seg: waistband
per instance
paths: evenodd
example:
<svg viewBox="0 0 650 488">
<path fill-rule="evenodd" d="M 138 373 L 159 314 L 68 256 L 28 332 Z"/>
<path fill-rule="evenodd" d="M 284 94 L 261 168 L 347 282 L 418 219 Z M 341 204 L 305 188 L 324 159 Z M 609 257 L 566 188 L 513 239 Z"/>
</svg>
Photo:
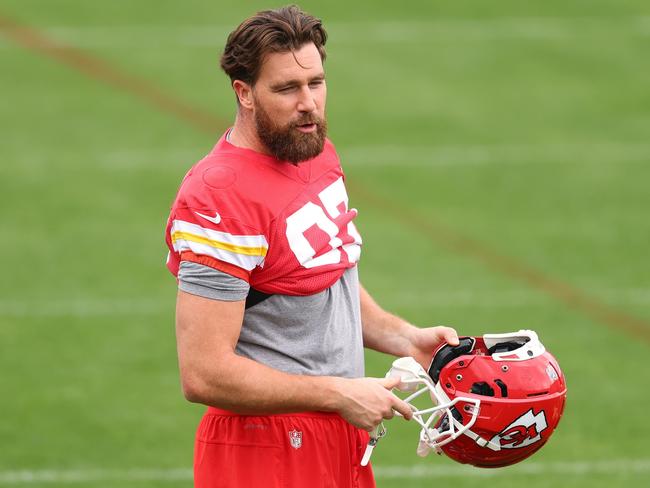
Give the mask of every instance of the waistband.
<svg viewBox="0 0 650 488">
<path fill-rule="evenodd" d="M 227 416 L 238 417 L 292 417 L 315 418 L 343 419 L 338 413 L 332 412 L 313 411 L 289 413 L 273 414 L 241 414 L 210 406 L 205 413 L 205 415 Z"/>
</svg>

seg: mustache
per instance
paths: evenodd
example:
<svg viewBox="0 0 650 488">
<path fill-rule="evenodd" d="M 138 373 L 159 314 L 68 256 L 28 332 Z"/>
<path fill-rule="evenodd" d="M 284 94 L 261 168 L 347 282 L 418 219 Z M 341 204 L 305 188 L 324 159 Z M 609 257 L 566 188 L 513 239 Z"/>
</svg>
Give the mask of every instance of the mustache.
<svg viewBox="0 0 650 488">
<path fill-rule="evenodd" d="M 323 120 L 316 115 L 312 114 L 305 114 L 294 121 L 290 124 L 292 128 L 298 127 L 298 126 L 311 124 L 322 125 Z"/>
</svg>

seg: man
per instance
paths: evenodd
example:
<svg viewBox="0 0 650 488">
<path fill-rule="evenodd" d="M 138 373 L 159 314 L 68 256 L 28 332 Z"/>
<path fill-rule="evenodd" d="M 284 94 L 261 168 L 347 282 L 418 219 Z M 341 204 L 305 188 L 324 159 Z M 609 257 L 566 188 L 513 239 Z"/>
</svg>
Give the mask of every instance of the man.
<svg viewBox="0 0 650 488">
<path fill-rule="evenodd" d="M 356 264 L 360 256 L 361 238 L 353 222 L 358 212 L 350 208 L 337 153 L 326 136 L 325 31 L 318 20 L 293 6 L 259 13 L 244 21 L 229 37 L 220 64 L 231 79 L 238 106 L 236 120 L 208 156 L 194 166 L 185 177 L 172 208 L 167 230 L 168 266 L 178 279 L 177 316 L 177 342 L 182 387 L 187 400 L 209 406 L 199 427 L 195 447 L 195 487 L 375 486 L 371 468 L 359 466 L 372 429 L 398 412 L 408 420 L 412 416 L 409 406 L 390 392 L 396 380 L 363 378 L 363 346 L 398 356 L 413 356 L 426 367 L 434 350 L 441 342 L 458 343 L 455 330 L 444 327 L 420 329 L 381 309 L 359 283 Z"/>
</svg>

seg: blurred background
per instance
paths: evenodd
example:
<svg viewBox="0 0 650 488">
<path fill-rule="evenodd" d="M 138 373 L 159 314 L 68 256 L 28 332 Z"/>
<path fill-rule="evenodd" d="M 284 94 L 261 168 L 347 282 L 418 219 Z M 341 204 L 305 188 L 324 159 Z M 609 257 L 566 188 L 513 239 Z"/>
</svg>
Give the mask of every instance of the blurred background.
<svg viewBox="0 0 650 488">
<path fill-rule="evenodd" d="M 448 324 L 469 335 L 533 328 L 563 367 L 570 391 L 560 427 L 542 450 L 519 466 L 493 471 L 468 468 L 439 457 L 417 458 L 417 426 L 395 420 L 373 456 L 379 487 L 478 486 L 489 480 L 502 486 L 645 487 L 650 474 L 650 425 L 648 421 L 650 329 L 650 140 L 650 4 L 640 0 L 486 1 L 301 1 L 302 8 L 322 18 L 329 33 L 327 68 L 329 132 L 341 155 L 365 245 L 359 270 L 366 286 L 383 306 L 420 325 Z M 190 487 L 194 431 L 203 409 L 184 400 L 179 387 L 174 334 L 175 281 L 165 268 L 164 230 L 169 207 L 184 173 L 209 150 L 235 116 L 234 96 L 217 63 L 228 33 L 250 13 L 283 4 L 253 1 L 57 0 L 0 0 L 0 256 L 0 486 Z M 384 376 L 392 358 L 370 353 L 367 362 L 368 375 Z"/>
</svg>

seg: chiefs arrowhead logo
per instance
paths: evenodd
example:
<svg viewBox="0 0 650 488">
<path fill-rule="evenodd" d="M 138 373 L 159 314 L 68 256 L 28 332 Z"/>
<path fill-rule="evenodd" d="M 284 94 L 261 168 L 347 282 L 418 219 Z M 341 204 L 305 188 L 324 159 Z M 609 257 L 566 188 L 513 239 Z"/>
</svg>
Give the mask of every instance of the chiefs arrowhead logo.
<svg viewBox="0 0 650 488">
<path fill-rule="evenodd" d="M 510 449 L 523 448 L 541 440 L 541 433 L 548 427 L 544 412 L 543 410 L 535 415 L 532 408 L 514 421 L 499 433 L 493 437 L 491 441 L 500 445 L 502 449 Z"/>
</svg>

